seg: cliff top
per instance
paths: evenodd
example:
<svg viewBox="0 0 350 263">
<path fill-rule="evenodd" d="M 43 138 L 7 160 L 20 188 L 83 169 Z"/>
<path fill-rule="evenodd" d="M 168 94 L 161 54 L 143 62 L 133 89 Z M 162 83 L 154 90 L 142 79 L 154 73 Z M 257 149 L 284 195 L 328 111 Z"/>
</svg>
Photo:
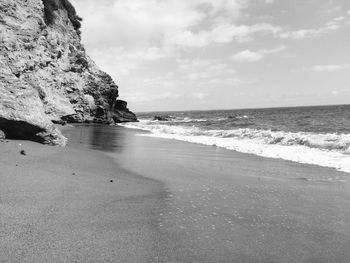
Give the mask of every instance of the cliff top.
<svg viewBox="0 0 350 263">
<path fill-rule="evenodd" d="M 49 25 L 55 22 L 55 11 L 62 9 L 67 11 L 68 17 L 77 33 L 80 34 L 80 31 L 82 18 L 78 16 L 76 10 L 72 4 L 67 0 L 42 0 L 44 5 L 44 8 L 45 22 Z"/>
</svg>

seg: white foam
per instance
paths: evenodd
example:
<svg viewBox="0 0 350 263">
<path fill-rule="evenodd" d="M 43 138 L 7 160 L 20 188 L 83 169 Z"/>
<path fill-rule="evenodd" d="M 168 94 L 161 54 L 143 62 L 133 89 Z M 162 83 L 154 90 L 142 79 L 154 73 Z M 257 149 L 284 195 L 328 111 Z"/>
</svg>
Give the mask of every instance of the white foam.
<svg viewBox="0 0 350 263">
<path fill-rule="evenodd" d="M 350 138 L 350 134 L 320 134 L 300 132 L 299 133 L 285 132 L 276 132 L 264 130 L 245 129 L 227 130 L 211 130 L 205 131 L 195 127 L 189 127 L 160 124 L 156 124 L 145 121 L 134 124 L 125 124 L 124 127 L 140 129 L 150 131 L 150 134 L 142 134 L 142 136 L 147 136 L 178 140 L 195 143 L 220 147 L 245 153 L 253 154 L 265 157 L 282 159 L 307 164 L 311 164 L 326 167 L 334 168 L 338 170 L 350 173 L 350 156 L 349 152 Z"/>
</svg>

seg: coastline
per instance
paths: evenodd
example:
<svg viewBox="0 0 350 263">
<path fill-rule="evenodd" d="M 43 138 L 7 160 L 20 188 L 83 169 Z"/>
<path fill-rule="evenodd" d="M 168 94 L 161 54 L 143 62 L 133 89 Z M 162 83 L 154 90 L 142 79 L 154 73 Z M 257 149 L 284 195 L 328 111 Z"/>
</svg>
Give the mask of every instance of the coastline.
<svg viewBox="0 0 350 263">
<path fill-rule="evenodd" d="M 250 155 L 213 147 L 177 141 L 134 135 L 142 132 L 114 126 L 82 125 L 65 129 L 64 133 L 75 139 L 65 148 L 44 146 L 39 144 L 21 141 L 11 141 L 0 146 L 2 164 L 1 179 L 1 250 L 6 252 L 1 258 L 6 262 L 74 261 L 133 262 L 233 262 L 339 262 L 347 262 L 350 257 L 350 237 L 347 231 L 350 226 L 350 181 L 335 180 L 331 181 L 326 178 L 347 178 L 348 174 L 331 169 Z M 19 152 L 23 148 L 28 155 L 22 156 Z"/>
<path fill-rule="evenodd" d="M 141 136 L 135 136 L 133 144 L 129 144 L 123 153 L 116 156 L 117 164 L 133 172 L 141 172 L 145 176 L 164 182 L 171 193 L 171 199 L 167 201 L 167 209 L 160 214 L 161 220 L 160 230 L 164 233 L 160 237 L 159 246 L 160 262 L 246 262 L 252 263 L 273 262 L 348 262 L 350 257 L 350 236 L 348 232 L 350 225 L 350 191 L 349 174 L 329 168 L 246 154 L 220 148 L 172 140 Z M 133 133 L 143 133 L 138 130 Z"/>
</svg>

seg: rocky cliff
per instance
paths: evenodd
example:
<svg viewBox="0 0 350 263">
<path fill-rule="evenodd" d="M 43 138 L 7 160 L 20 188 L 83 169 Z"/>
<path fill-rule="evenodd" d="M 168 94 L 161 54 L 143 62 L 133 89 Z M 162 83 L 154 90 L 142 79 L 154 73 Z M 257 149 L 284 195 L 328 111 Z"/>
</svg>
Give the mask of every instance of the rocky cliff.
<svg viewBox="0 0 350 263">
<path fill-rule="evenodd" d="M 65 139 L 52 123 L 69 122 L 98 122 L 106 123 L 136 121 L 136 116 L 127 109 L 126 102 L 118 100 L 118 87 L 109 75 L 99 69 L 87 55 L 81 42 L 80 31 L 80 24 L 81 18 L 77 15 L 73 6 L 66 0 L 0 0 L 0 129 L 10 138 L 27 139 L 49 144 L 64 145 Z"/>
</svg>

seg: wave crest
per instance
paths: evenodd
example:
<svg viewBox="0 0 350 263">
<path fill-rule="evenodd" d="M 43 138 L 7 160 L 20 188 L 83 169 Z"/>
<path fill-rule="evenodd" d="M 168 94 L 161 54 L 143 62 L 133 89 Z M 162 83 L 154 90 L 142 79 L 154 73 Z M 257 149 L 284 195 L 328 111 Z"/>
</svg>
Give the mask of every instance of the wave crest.
<svg viewBox="0 0 350 263">
<path fill-rule="evenodd" d="M 122 125 L 129 128 L 134 128 L 152 132 L 145 136 L 149 136 L 180 140 L 189 142 L 216 146 L 241 152 L 254 154 L 266 157 L 277 158 L 303 163 L 336 168 L 338 170 L 350 172 L 350 134 L 320 134 L 308 132 L 291 132 L 263 130 L 244 128 L 229 130 L 205 130 L 192 125 L 191 127 L 144 121 L 138 123 Z"/>
</svg>

